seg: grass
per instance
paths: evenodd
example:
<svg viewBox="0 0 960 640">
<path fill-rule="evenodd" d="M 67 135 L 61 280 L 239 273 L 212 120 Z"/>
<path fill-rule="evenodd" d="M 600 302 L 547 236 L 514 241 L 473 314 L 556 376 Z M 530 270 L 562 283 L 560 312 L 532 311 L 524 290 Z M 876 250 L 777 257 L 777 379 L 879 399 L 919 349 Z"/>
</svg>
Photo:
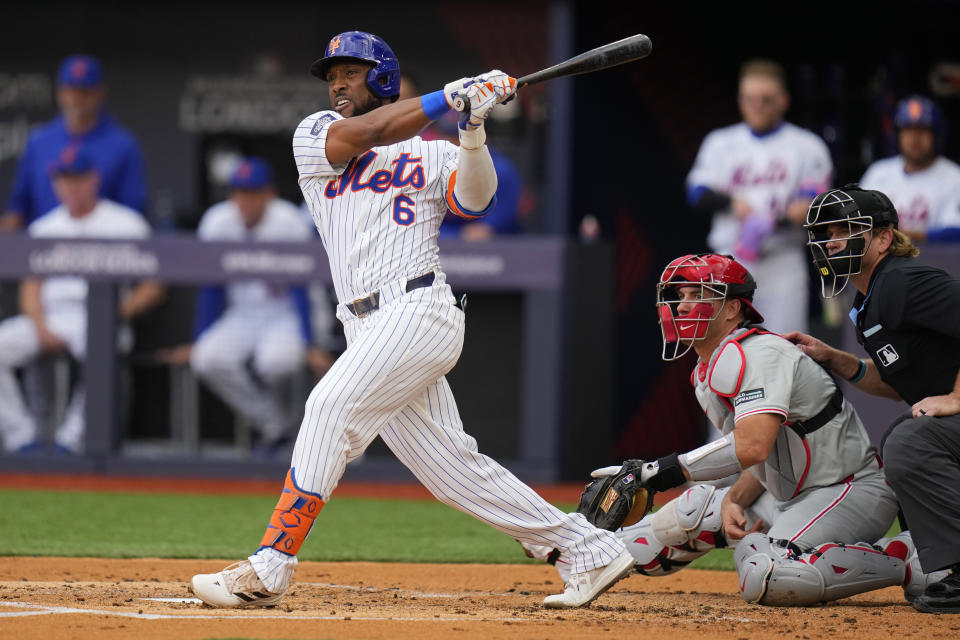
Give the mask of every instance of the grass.
<svg viewBox="0 0 960 640">
<path fill-rule="evenodd" d="M 192 558 L 238 559 L 249 555 L 257 546 L 276 501 L 274 497 L 152 494 L 0 490 L 0 555 Z M 344 498 L 333 500 L 325 507 L 299 556 L 304 561 L 353 561 L 479 563 L 529 563 L 517 542 L 468 516 L 434 501 L 389 500 Z M 693 567 L 728 570 L 733 568 L 731 552 L 719 549 L 698 560 Z M 559 504 L 559 508 L 572 510 L 574 505 Z"/>
</svg>

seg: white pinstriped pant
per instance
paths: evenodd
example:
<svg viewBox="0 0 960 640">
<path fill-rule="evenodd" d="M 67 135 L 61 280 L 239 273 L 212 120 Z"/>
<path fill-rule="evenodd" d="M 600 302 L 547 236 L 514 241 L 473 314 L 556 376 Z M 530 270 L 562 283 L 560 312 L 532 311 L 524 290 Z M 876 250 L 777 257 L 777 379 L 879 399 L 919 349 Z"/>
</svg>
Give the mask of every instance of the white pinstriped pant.
<svg viewBox="0 0 960 640">
<path fill-rule="evenodd" d="M 399 282 L 381 291 L 381 309 L 362 319 L 347 318 L 344 325 L 349 347 L 316 386 L 306 404 L 305 415 L 293 454 L 292 465 L 299 488 L 329 498 L 349 462 L 359 456 L 378 434 L 393 452 L 438 499 L 522 542 L 558 548 L 575 573 L 605 566 L 624 550 L 624 545 L 614 534 L 592 527 L 580 513 L 567 514 L 554 507 L 492 459 L 478 452 L 475 439 L 464 432 L 451 389 L 443 376 L 454 366 L 462 350 L 465 320 L 441 274 L 433 286 L 404 293 Z M 268 591 L 279 592 L 285 588 L 297 560 L 272 549 L 262 550 L 250 558 Z"/>
</svg>

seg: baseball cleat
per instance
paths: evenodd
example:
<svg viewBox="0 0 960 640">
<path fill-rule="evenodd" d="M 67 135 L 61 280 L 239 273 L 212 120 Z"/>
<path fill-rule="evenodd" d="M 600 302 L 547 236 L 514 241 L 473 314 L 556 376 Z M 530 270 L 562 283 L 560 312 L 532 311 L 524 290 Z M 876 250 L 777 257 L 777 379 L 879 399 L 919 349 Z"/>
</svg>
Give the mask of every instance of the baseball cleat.
<svg viewBox="0 0 960 640">
<path fill-rule="evenodd" d="M 903 587 L 905 599 L 909 602 L 914 603 L 915 599 L 922 594 L 929 585 L 940 581 L 949 575 L 949 570 L 936 571 L 929 574 L 924 574 L 909 530 L 905 531 L 890 539 L 883 539 L 878 543 L 886 554 L 899 558 L 906 563 Z"/>
<path fill-rule="evenodd" d="M 575 608 L 585 606 L 594 600 L 631 571 L 635 562 L 629 551 L 624 550 L 614 561 L 605 566 L 582 573 L 572 574 L 566 584 L 565 591 L 561 594 L 551 595 L 544 599 L 543 603 L 546 608 Z"/>
<path fill-rule="evenodd" d="M 275 594 L 266 590 L 249 560 L 245 560 L 230 565 L 220 572 L 212 574 L 199 574 L 192 577 L 190 589 L 197 597 L 207 604 L 218 608 L 263 607 L 274 606 L 280 602 L 284 594 Z"/>
</svg>

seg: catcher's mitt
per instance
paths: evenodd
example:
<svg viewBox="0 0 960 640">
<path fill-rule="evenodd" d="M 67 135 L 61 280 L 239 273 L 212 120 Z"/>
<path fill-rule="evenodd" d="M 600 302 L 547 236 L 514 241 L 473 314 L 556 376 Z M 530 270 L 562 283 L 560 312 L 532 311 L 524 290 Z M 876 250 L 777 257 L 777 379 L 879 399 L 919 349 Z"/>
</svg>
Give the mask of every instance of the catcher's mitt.
<svg viewBox="0 0 960 640">
<path fill-rule="evenodd" d="M 640 460 L 626 460 L 618 473 L 598 478 L 587 484 L 581 496 L 577 511 L 582 514 L 597 527 L 611 531 L 636 523 L 652 509 L 654 491 L 641 482 L 641 467 L 644 461 Z"/>
</svg>

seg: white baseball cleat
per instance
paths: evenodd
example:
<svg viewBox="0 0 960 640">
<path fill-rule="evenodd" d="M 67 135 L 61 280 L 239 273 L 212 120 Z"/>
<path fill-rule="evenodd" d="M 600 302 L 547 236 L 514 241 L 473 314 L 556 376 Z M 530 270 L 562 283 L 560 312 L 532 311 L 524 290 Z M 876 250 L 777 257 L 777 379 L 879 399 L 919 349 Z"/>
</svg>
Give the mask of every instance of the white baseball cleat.
<svg viewBox="0 0 960 640">
<path fill-rule="evenodd" d="M 212 574 L 200 574 L 193 576 L 190 589 L 200 599 L 207 604 L 215 607 L 226 608 L 249 607 L 265 607 L 277 605 L 283 597 L 283 593 L 275 594 L 266 590 L 249 560 L 245 560 L 230 565 L 220 572 Z"/>
<path fill-rule="evenodd" d="M 575 573 L 571 575 L 562 594 L 557 594 L 546 597 L 543 602 L 544 606 L 548 608 L 575 608 L 585 606 L 594 600 L 618 581 L 630 573 L 634 565 L 634 557 L 625 549 L 614 561 L 605 566 L 582 573 Z"/>
</svg>

